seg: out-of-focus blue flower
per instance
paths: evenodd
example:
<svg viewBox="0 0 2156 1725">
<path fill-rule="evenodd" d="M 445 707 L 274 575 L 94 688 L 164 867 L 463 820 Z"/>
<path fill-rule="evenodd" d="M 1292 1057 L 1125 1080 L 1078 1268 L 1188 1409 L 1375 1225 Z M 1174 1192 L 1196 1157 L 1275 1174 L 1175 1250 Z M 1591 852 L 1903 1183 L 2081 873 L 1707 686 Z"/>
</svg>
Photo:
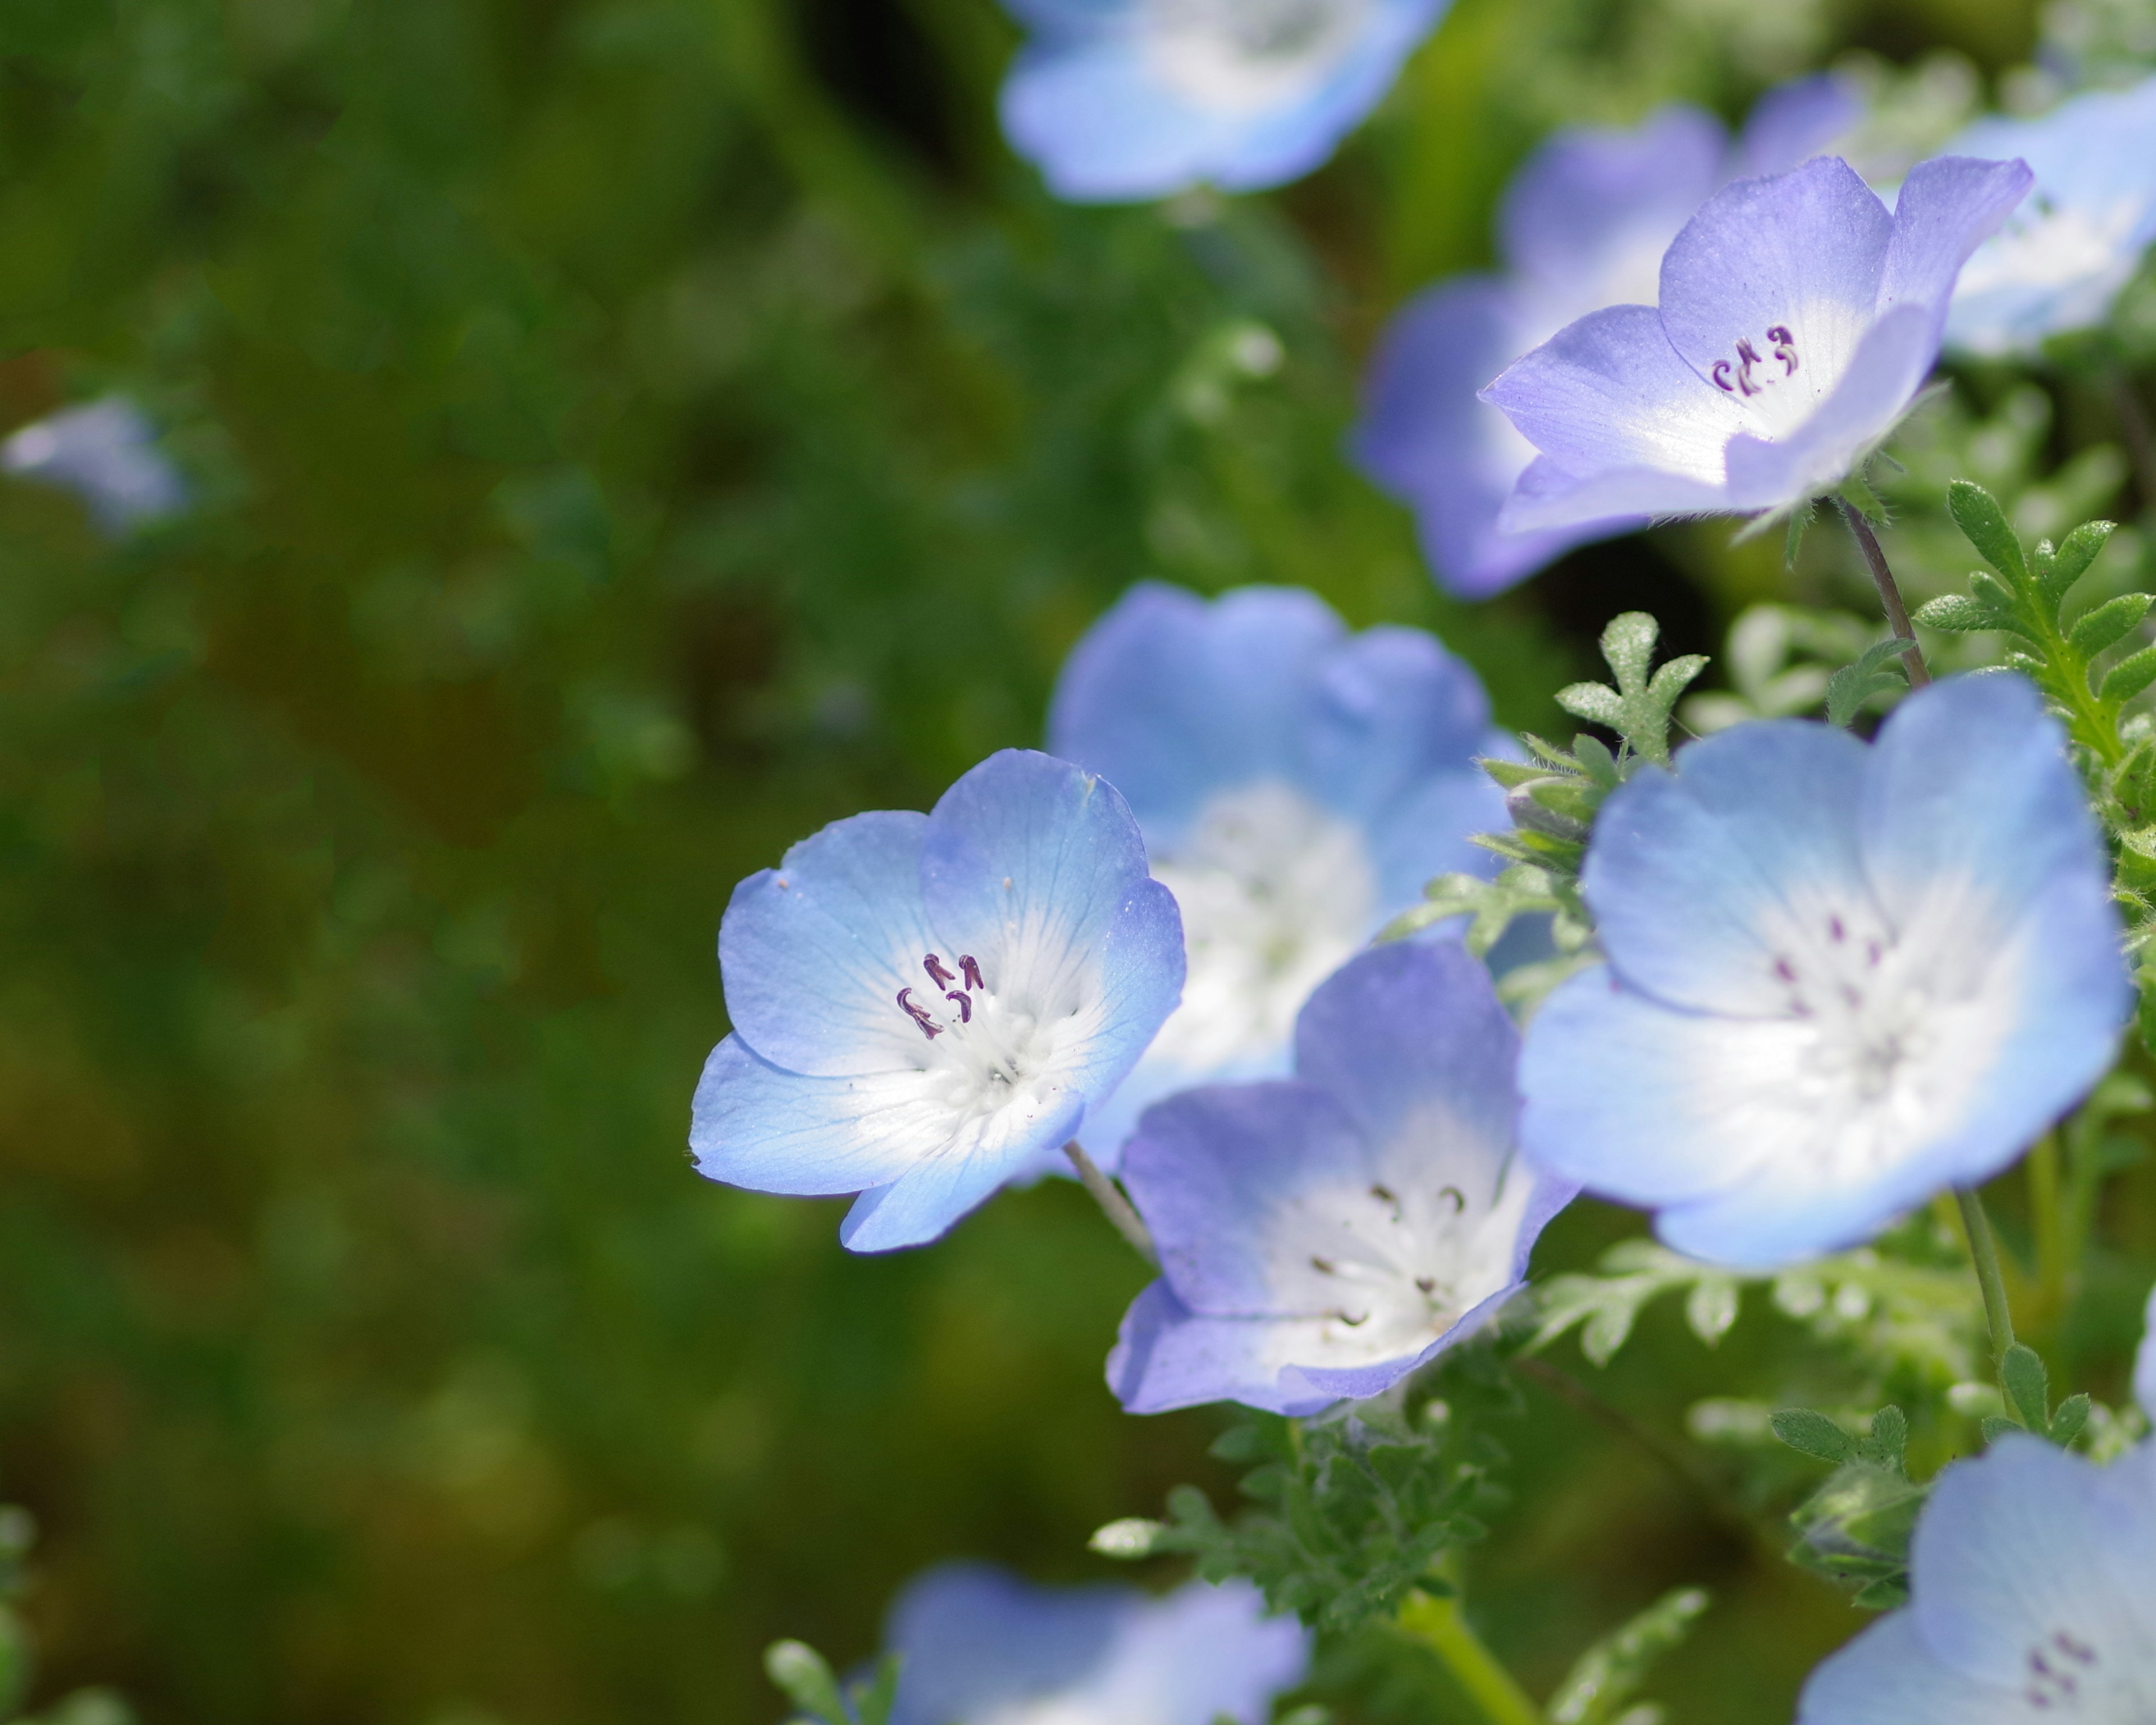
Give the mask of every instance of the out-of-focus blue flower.
<svg viewBox="0 0 2156 1725">
<path fill-rule="evenodd" d="M 1123 1586 L 1040 1589 L 988 1565 L 953 1563 L 931 1570 L 913 1581 L 892 1606 L 886 1645 L 904 1660 L 891 1725 L 1213 1725 L 1224 1717 L 1240 1725 L 1263 1725 L 1274 1697 L 1302 1681 L 1309 1660 L 1308 1635 L 1292 1618 L 1266 1617 L 1258 1590 L 1240 1579 L 1218 1587 L 1195 1581 L 1161 1599 Z"/>
<path fill-rule="evenodd" d="M 155 431 L 141 411 L 124 398 L 114 396 L 61 411 L 18 429 L 0 445 L 0 465 L 7 472 L 71 490 L 85 501 L 101 531 L 116 538 L 144 523 L 176 513 L 185 502 L 185 488 L 174 465 L 157 447 Z"/>
<path fill-rule="evenodd" d="M 1962 263 L 2024 196 L 2032 178 L 2026 166 L 1945 157 L 1917 165 L 1903 184 L 1892 213 L 1841 159 L 1824 157 L 1783 175 L 1736 182 L 1713 196 L 1673 241 L 1661 265 L 1659 306 L 1613 306 L 1584 317 L 1511 367 L 1484 393 L 1538 450 L 1499 518 L 1505 531 L 1572 527 L 1619 516 L 1756 512 L 1788 508 L 1836 487 L 1895 427 L 1922 384 L 1938 352 L 1949 297 Z"/>
<path fill-rule="evenodd" d="M 2156 236 L 2156 78 L 2127 90 L 2088 92 L 2036 120 L 1987 119 L 1963 132 L 1949 147 L 1958 155 L 2025 160 L 2035 176 L 2033 194 L 1970 258 L 1956 287 L 1947 326 L 1947 342 L 1957 349 L 1988 357 L 2034 351 L 2050 336 L 2101 325 Z"/>
<path fill-rule="evenodd" d="M 1008 750 L 971 769 L 928 814 L 879 811 L 835 822 L 737 887 L 721 925 L 720 952 L 732 1033 L 711 1054 L 696 1091 L 691 1140 L 701 1173 L 751 1189 L 799 1194 L 860 1194 L 840 1234 L 853 1250 L 884 1250 L 933 1240 L 1014 1173 L 1077 1133 L 1090 1107 L 1112 1091 L 1176 1004 L 1184 971 L 1180 924 L 1172 896 L 1147 876 L 1142 841 L 1128 809 L 1113 788 L 1063 760 Z"/>
<path fill-rule="evenodd" d="M 1861 100 L 1844 80 L 1825 75 L 1782 88 L 1763 100 L 1734 144 L 1712 116 L 1686 105 L 1667 106 L 1631 130 L 1573 128 L 1557 133 L 1526 162 L 1507 192 L 1497 228 L 1503 274 L 1455 277 L 1410 300 L 1389 326 L 1371 371 L 1354 453 L 1371 477 L 1415 511 L 1425 558 L 1446 589 L 1471 598 L 1496 592 L 1540 568 L 1573 546 L 1645 524 L 1634 516 L 1529 532 L 1499 531 L 1498 514 L 1536 452 L 1502 413 L 1476 396 L 1506 366 L 1590 311 L 1655 299 L 1664 252 L 1704 201 L 1729 177 L 1789 169 L 1845 132 L 1860 116 Z"/>
<path fill-rule="evenodd" d="M 2152 1291 L 2148 1308 L 2144 1337 L 2139 1352 L 2134 1380 L 2137 1397 L 2151 1420 L 2156 1422 L 2156 1291 Z"/>
<path fill-rule="evenodd" d="M 1983 1457 L 1946 1469 L 1921 1517 L 1912 1545 L 1912 1603 L 1875 1624 L 1813 1673 L 1800 1701 L 1799 1725 L 2029 1725 L 2051 1719 L 2129 1725 L 2156 1717 L 2156 1444 L 2143 1444 L 2107 1468 L 2019 1432 L 2004 1436 Z"/>
<path fill-rule="evenodd" d="M 1183 1004 L 1106 1111 L 1092 1117 L 1089 1147 L 1107 1167 L 1146 1104 L 1190 1085 L 1284 1073 L 1296 1014 L 1316 987 L 1442 871 L 1490 872 L 1493 862 L 1469 837 L 1506 825 L 1502 795 L 1472 762 L 1509 747 L 1489 726 L 1487 700 L 1475 674 L 1424 631 L 1387 626 L 1351 635 L 1323 602 L 1300 589 L 1250 588 L 1209 601 L 1152 583 L 1132 588 L 1071 651 L 1050 709 L 1050 749 L 1107 778 L 1124 793 L 1143 831 L 1154 874 L 1179 901 L 1190 965 Z"/>
<path fill-rule="evenodd" d="M 1158 198 L 1204 182 L 1235 192 L 1283 184 L 1318 167 L 1392 85 L 1405 58 L 1440 18 L 1448 0 L 1004 0 L 1033 33 L 1001 93 L 1002 123 L 1014 148 L 1039 165 L 1056 195 L 1076 202 L 1121 202 Z"/>
<path fill-rule="evenodd" d="M 1609 960 L 1563 984 L 1531 1023 L 1522 1063 L 1522 1142 L 1530 1158 L 1601 1194 L 1656 1209 L 1661 1238 L 1700 1259 L 1762 1267 L 1851 1245 L 1948 1185 L 1979 1182 L 2005 1166 L 2107 1069 L 2132 999 L 2103 853 L 2060 730 L 2019 676 L 1953 679 L 1907 698 L 1869 747 L 1843 731 L 1795 721 L 1747 724 L 1686 747 L 1672 773 L 1647 769 L 1612 796 L 1597 822 L 1582 878 Z"/>
<path fill-rule="evenodd" d="M 1515 1155 L 1517 1034 L 1482 965 L 1455 942 L 1393 944 L 1363 953 L 1317 989 L 1298 1020 L 1296 1079 L 1192 1091 L 1149 1109 L 1124 1155 L 1123 1178 L 1159 1249 L 1163 1275 L 1132 1306 L 1107 1369 L 1111 1385 L 1130 1411 L 1144 1414 L 1227 1399 L 1283 1414 L 1308 1414 L 1342 1399 L 1373 1396 L 1480 1326 L 1522 1283 L 1534 1239 L 1578 1189 L 1529 1168 Z"/>
</svg>

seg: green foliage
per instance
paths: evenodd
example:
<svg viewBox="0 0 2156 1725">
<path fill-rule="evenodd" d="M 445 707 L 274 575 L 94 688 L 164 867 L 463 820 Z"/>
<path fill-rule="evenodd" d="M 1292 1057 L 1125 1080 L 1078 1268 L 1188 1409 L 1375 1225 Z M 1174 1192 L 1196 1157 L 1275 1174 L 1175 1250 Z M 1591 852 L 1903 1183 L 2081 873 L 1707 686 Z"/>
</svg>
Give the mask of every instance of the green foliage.
<svg viewBox="0 0 2156 1725">
<path fill-rule="evenodd" d="M 1551 1725 L 1619 1725 L 1620 1714 L 1645 1680 L 1655 1663 L 1680 1645 L 1711 1604 L 1703 1590 L 1683 1587 L 1668 1593 L 1612 1635 L 1596 1643 L 1579 1659 L 1550 1700 L 1546 1712 Z M 1621 1714 L 1625 1725 L 1654 1725 L 1663 1717 L 1659 1709 L 1634 1708 Z"/>
<path fill-rule="evenodd" d="M 1825 697 L 1832 668 L 1863 656 L 1877 631 L 1874 624 L 1844 612 L 1771 603 L 1748 605 L 1729 627 L 1722 662 L 1732 690 L 1690 696 L 1681 708 L 1682 721 L 1694 732 L 1708 734 L 1748 720 L 1799 716 L 1816 709 Z"/>
<path fill-rule="evenodd" d="M 771 1680 L 814 1725 L 886 1725 L 896 1697 L 901 1662 L 896 1655 L 882 1659 L 871 1679 L 842 1686 L 820 1654 L 798 1640 L 773 1642 L 765 1653 L 765 1669 Z"/>
<path fill-rule="evenodd" d="M 1793 1450 L 1834 1466 L 1832 1476 L 1792 1514 L 1799 1535 L 1791 1560 L 1854 1590 L 1854 1603 L 1867 1609 L 1887 1609 L 1907 1601 L 1909 1541 L 1929 1489 L 1910 1481 L 1907 1470 L 1907 1420 L 1898 1407 L 1888 1405 L 1873 1415 L 1867 1435 L 1854 1436 L 1825 1415 L 1804 1408 L 1776 1412 L 1772 1423 L 1775 1435 Z"/>
<path fill-rule="evenodd" d="M 1604 725 L 1618 734 L 1624 746 L 1616 769 L 1620 777 L 1628 774 L 1631 755 L 1664 767 L 1669 763 L 1668 735 L 1673 708 L 1686 688 L 1707 666 L 1705 655 L 1681 655 L 1650 671 L 1661 626 L 1654 618 L 1644 613 L 1625 613 L 1613 619 L 1602 635 L 1599 648 L 1615 679 L 1615 687 L 1584 681 L 1558 691 L 1558 703 L 1574 716 Z"/>
<path fill-rule="evenodd" d="M 1854 662 L 1832 674 L 1827 682 L 1825 691 L 1828 723 L 1839 726 L 1848 726 L 1876 696 L 1907 688 L 1907 674 L 1903 660 L 1909 644 L 1898 638 L 1890 637 L 1867 648 Z"/>
<path fill-rule="evenodd" d="M 1224 1521 L 1203 1491 L 1186 1485 L 1169 1494 L 1168 1522 L 1116 1522 L 1095 1536 L 1094 1548 L 1122 1558 L 1181 1553 L 1196 1558 L 1199 1574 L 1216 1581 L 1244 1575 L 1261 1587 L 1270 1604 L 1328 1630 L 1346 1630 L 1394 1611 L 1414 1587 L 1429 1587 L 1442 1559 L 1485 1537 L 1487 1515 L 1505 1500 L 1494 1476 L 1507 1455 L 1487 1429 L 1491 1420 L 1517 1411 L 1516 1396 L 1492 1360 L 1480 1351 L 1452 1364 L 1445 1402 L 1397 1394 L 1391 1405 L 1358 1404 L 1353 1415 L 1305 1423 L 1246 1414 L 1214 1444 L 1214 1455 L 1246 1468 L 1240 1490 L 1262 1507 Z"/>
</svg>

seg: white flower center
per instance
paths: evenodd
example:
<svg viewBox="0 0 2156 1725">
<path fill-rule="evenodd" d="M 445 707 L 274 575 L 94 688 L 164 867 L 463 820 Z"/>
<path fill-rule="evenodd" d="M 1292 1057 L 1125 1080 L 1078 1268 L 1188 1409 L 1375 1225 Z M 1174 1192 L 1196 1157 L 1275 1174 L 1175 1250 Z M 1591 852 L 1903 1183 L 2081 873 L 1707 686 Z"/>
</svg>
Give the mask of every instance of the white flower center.
<svg viewBox="0 0 2156 1725">
<path fill-rule="evenodd" d="M 1183 1000 L 1153 1044 L 1153 1055 L 1194 1071 L 1213 1072 L 1274 1056 L 1291 1035 L 1295 1017 L 1316 986 L 1359 948 L 1378 911 L 1378 880 L 1360 831 L 1285 783 L 1268 779 L 1219 795 L 1205 806 L 1179 846 L 1155 861 L 1152 874 L 1173 891 L 1182 913 L 1188 965 Z"/>
<path fill-rule="evenodd" d="M 1372 0 L 1148 0 L 1141 27 L 1152 66 L 1163 80 L 1202 107 L 1229 114 L 1259 111 L 1301 95 L 1324 80 L 1353 46 Z"/>
<path fill-rule="evenodd" d="M 978 962 L 968 953 L 951 959 L 932 952 L 922 955 L 921 980 L 899 989 L 894 1004 L 922 1033 L 918 1066 L 935 1078 L 928 1093 L 934 1105 L 964 1120 L 993 1116 L 1016 1101 L 1036 1111 L 1060 1085 L 1062 1029 L 1074 1016 L 1042 1011 L 1040 1003 L 990 988 Z"/>
<path fill-rule="evenodd" d="M 1495 1194 L 1469 1176 L 1465 1188 L 1434 1176 L 1357 1187 L 1322 1188 L 1298 1194 L 1281 1206 L 1269 1230 L 1268 1255 L 1282 1270 L 1285 1295 L 1302 1308 L 1288 1315 L 1317 1320 L 1313 1357 L 1297 1356 L 1298 1365 L 1343 1368 L 1393 1360 L 1419 1353 L 1512 1280 L 1514 1253 L 1531 1182 L 1517 1168 L 1509 1171 Z"/>
<path fill-rule="evenodd" d="M 2156 1719 L 2156 1670 L 2146 1657 L 2124 1663 L 2070 1630 L 2060 1629 L 2042 1638 L 2026 1651 L 2023 1697 L 2041 1715 L 2098 1725 L 2147 1725 Z"/>
</svg>

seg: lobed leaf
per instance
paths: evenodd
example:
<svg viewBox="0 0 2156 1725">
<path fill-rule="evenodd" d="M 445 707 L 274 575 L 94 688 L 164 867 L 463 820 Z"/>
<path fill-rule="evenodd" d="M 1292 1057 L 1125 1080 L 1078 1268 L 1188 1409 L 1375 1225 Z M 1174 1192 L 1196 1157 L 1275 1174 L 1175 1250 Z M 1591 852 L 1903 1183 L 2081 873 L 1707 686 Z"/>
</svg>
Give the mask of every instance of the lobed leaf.
<svg viewBox="0 0 2156 1725">
<path fill-rule="evenodd" d="M 1966 594 L 1950 594 L 1932 600 L 1919 607 L 1912 615 L 1914 621 L 1942 631 L 1961 633 L 2016 628 L 2012 619 L 2002 617 L 1973 597 Z"/>
<path fill-rule="evenodd" d="M 2072 530 L 2051 557 L 2051 567 L 2040 577 L 2039 586 L 2047 600 L 2056 605 L 2088 569 L 2116 531 L 2115 522 L 2094 520 Z"/>
<path fill-rule="evenodd" d="M 2090 659 L 2120 641 L 2138 626 L 2156 599 L 2146 593 L 2131 593 L 2118 596 L 2092 608 L 2076 621 L 2066 635 L 2071 648 Z"/>
<path fill-rule="evenodd" d="M 1795 1408 L 1775 1411 L 1769 1422 L 1775 1435 L 1784 1445 L 1815 1459 L 1834 1464 L 1847 1461 L 1858 1455 L 1858 1444 L 1839 1425 L 1825 1414 L 1809 1409 Z"/>
<path fill-rule="evenodd" d="M 1996 499 L 1982 486 L 1965 479 L 1956 479 L 1948 485 L 1948 510 L 1964 535 L 1994 568 L 2015 583 L 2025 583 L 2030 577 L 2020 544 Z"/>
<path fill-rule="evenodd" d="M 2098 690 L 2099 698 L 2107 702 L 2124 703 L 2146 690 L 2156 679 L 2156 644 L 2140 649 L 2118 663 L 2104 676 Z"/>
</svg>

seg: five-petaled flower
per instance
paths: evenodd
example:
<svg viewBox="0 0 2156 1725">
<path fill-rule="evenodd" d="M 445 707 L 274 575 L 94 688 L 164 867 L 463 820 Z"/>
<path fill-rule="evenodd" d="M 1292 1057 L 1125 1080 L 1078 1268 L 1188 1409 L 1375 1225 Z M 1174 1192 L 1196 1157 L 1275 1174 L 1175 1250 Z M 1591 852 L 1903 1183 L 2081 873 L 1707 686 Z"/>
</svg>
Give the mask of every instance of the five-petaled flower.
<svg viewBox="0 0 2156 1725">
<path fill-rule="evenodd" d="M 1130 1411 L 1146 1414 L 1223 1399 L 1292 1415 L 1378 1394 L 1446 1348 L 1471 1335 L 1522 1285 L 1533 1240 L 1578 1189 L 1526 1166 L 1515 1153 L 1517 1035 L 1483 967 L 1456 943 L 1399 943 L 1367 952 L 1319 988 L 1301 1015 L 1295 1079 L 1193 1091 L 1149 1109 L 1124 1155 L 1124 1179 L 1158 1247 L 1163 1275 L 1132 1306 L 1107 1369 L 1111 1385 Z"/>
<path fill-rule="evenodd" d="M 2156 1717 L 2156 1440 L 2144 1442 L 2106 1468 L 2029 1435 L 2010 1433 L 1979 1459 L 1948 1467 L 1927 1503 L 1912 1542 L 1912 1602 L 1864 1632 L 1815 1671 L 1803 1693 L 1798 1725 L 2035 1725 L 2046 1720 L 2136 1725 Z M 2144 1340 L 2142 1398 L 2150 1418 L 2156 1420 L 2156 1329 Z"/>
<path fill-rule="evenodd" d="M 691 1141 L 701 1173 L 751 1189 L 800 1194 L 860 1194 L 841 1231 L 854 1250 L 885 1250 L 932 1240 L 1043 1151 L 1064 1143 L 1129 1069 L 1177 1003 L 1184 970 L 1179 919 L 1169 891 L 1149 879 L 1138 827 L 1114 788 L 1072 764 L 1036 753 L 1006 750 L 969 771 L 928 814 L 879 811 L 835 822 L 737 888 L 721 927 L 720 951 L 732 1033 L 711 1054 L 696 1092 Z"/>
<path fill-rule="evenodd" d="M 2032 178 L 2025 164 L 1946 157 L 1918 164 L 1904 183 L 1892 213 L 1841 159 L 1820 157 L 1784 175 L 1736 182 L 1712 198 L 1671 244 L 1661 264 L 1659 306 L 1613 306 L 1584 317 L 1511 367 L 1483 393 L 1538 450 L 1499 519 L 1507 531 L 1565 528 L 1619 516 L 1656 516 L 1786 511 L 1840 486 L 1885 439 L 1913 402 L 1938 354 L 1950 295 L 1963 263 L 2025 194 Z"/>
<path fill-rule="evenodd" d="M 1002 91 L 1004 130 L 1019 151 L 1039 164 L 1057 195 L 1076 201 L 1136 201 L 1163 197 L 1206 182 L 1235 192 L 1283 184 L 1318 167 L 1390 87 L 1404 59 L 1437 23 L 1448 0 L 1006 0 L 1007 6 L 1034 32 Z"/>
<path fill-rule="evenodd" d="M 1309 1660 L 1309 1635 L 1292 1618 L 1267 1617 L 1256 1588 L 1241 1579 L 1215 1586 L 1196 1580 L 1160 1599 L 1124 1586 L 1040 1589 L 985 1564 L 953 1563 L 930 1570 L 913 1581 L 892 1606 L 885 1640 L 903 1661 L 891 1725 L 1214 1725 L 1224 1718 L 1240 1725 L 1263 1725 L 1276 1696 L 1302 1681 Z"/>
<path fill-rule="evenodd" d="M 1477 398 L 1477 392 L 1510 362 L 1596 309 L 1655 298 L 1661 259 L 1670 244 L 1716 187 L 1733 176 L 1793 167 L 1854 123 L 1861 105 L 1845 80 L 1825 75 L 1784 87 L 1763 100 L 1734 144 L 1713 117 L 1690 106 L 1667 106 L 1631 130 L 1572 127 L 1555 134 L 1527 160 L 1507 191 L 1497 227 L 1504 274 L 1455 277 L 1416 297 L 1392 321 L 1372 368 L 1354 450 L 1360 466 L 1415 511 L 1424 554 L 1442 586 L 1474 598 L 1509 587 L 1577 544 L 1644 525 L 1642 516 L 1625 516 L 1520 533 L 1499 531 L 1499 513 L 1536 452 L 1499 409 Z"/>
<path fill-rule="evenodd" d="M 2038 120 L 1987 119 L 1963 133 L 1950 147 L 1961 155 L 2024 158 L 2035 176 L 2033 193 L 1998 234 L 1975 250 L 1962 273 L 1950 309 L 1945 338 L 1949 347 L 1989 356 L 2035 351 L 2047 336 L 2100 325 L 2156 237 L 2156 77 L 2128 90 L 2085 92 Z"/>
<path fill-rule="evenodd" d="M 1489 872 L 1493 864 L 1470 835 L 1504 825 L 1502 798 L 1473 760 L 1510 747 L 1489 726 L 1487 701 L 1473 672 L 1423 631 L 1383 627 L 1352 636 L 1323 603 L 1300 590 L 1253 587 L 1210 601 L 1149 583 L 1135 588 L 1090 631 L 1066 661 L 1050 716 L 1050 748 L 1112 782 L 1128 799 L 1144 833 L 1155 876 L 1172 888 L 1181 906 L 1190 965 L 1182 1005 L 1107 1110 L 1089 1127 L 1089 1148 L 1107 1166 L 1143 1106 L 1173 1091 L 1203 1082 L 1270 1076 L 1286 1070 L 1295 1017 L 1313 989 L 1441 871 Z"/>
<path fill-rule="evenodd" d="M 2133 999 L 2103 852 L 2060 729 L 2018 675 L 1953 679 L 1908 697 L 1870 747 L 1839 729 L 1794 721 L 1744 725 L 1685 748 L 1673 773 L 1646 769 L 1610 798 L 1597 823 L 1582 878 L 1609 961 L 1563 983 L 1531 1023 L 1522 1060 L 1522 1142 L 1530 1158 L 1600 1194 L 1658 1210 L 1658 1232 L 1676 1250 L 1726 1264 L 1767 1266 L 1851 1245 L 1948 1185 L 1982 1181 L 2008 1164 L 2106 1071 Z"/>
</svg>

